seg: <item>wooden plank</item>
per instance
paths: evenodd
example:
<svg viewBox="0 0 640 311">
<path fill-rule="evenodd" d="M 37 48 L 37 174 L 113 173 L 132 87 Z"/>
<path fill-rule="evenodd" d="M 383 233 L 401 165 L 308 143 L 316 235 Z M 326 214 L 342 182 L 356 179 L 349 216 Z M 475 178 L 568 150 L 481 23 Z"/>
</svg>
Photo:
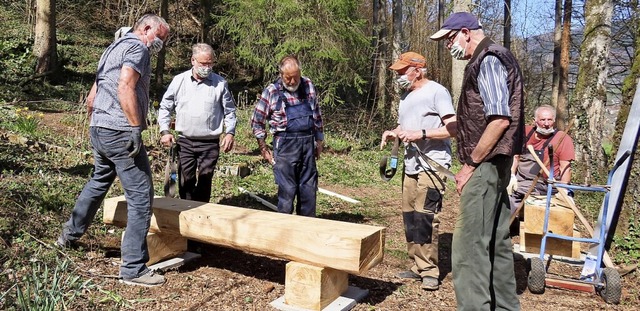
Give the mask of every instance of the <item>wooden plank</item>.
<svg viewBox="0 0 640 311">
<path fill-rule="evenodd" d="M 163 271 L 163 272 L 168 270 L 177 268 L 191 261 L 201 257 L 201 255 L 196 253 L 186 252 L 178 256 L 171 258 L 167 260 L 148 266 L 148 268 L 154 271 Z"/>
<path fill-rule="evenodd" d="M 571 236 L 573 231 L 575 216 L 572 210 L 562 207 L 554 205 L 550 205 L 550 212 L 548 224 L 548 232 L 552 232 L 557 234 Z M 525 233 L 529 233 L 541 235 L 543 233 L 543 229 L 546 207 L 539 205 L 525 204 L 524 213 L 524 225 Z"/>
<path fill-rule="evenodd" d="M 322 267 L 328 267 L 358 275 L 362 274 L 382 261 L 384 248 L 385 228 L 374 226 L 255 210 L 217 204 L 191 201 L 163 197 L 154 199 L 150 231 L 180 235 L 186 238 L 281 258 Z M 104 223 L 124 227 L 127 221 L 126 202 L 123 196 L 104 200 Z"/>
<path fill-rule="evenodd" d="M 310 310 L 321 310 L 332 302 L 348 289 L 348 273 L 330 268 L 324 268 L 296 262 L 289 262 L 286 266 L 285 291 L 284 299 L 286 304 Z"/>
</svg>

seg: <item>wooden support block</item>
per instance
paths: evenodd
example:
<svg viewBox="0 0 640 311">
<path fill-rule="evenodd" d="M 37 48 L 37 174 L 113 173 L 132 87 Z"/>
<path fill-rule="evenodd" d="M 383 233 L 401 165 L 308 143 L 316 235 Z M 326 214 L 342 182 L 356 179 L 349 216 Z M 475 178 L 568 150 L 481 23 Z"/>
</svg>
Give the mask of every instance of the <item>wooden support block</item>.
<svg viewBox="0 0 640 311">
<path fill-rule="evenodd" d="M 150 231 L 177 235 L 201 242 L 225 246 L 241 250 L 344 271 L 353 274 L 360 275 L 382 261 L 384 252 L 385 228 L 376 226 L 285 214 L 223 205 L 161 197 L 154 199 Z M 123 227 L 127 225 L 127 202 L 122 196 L 104 200 L 103 223 Z"/>
<path fill-rule="evenodd" d="M 321 310 L 331 303 L 347 290 L 348 286 L 348 273 L 330 268 L 324 268 L 296 262 L 290 262 L 286 265 L 285 292 L 284 299 L 286 304 L 297 307 L 312 310 Z"/>
<path fill-rule="evenodd" d="M 160 261 L 180 255 L 187 251 L 187 239 L 181 236 L 158 233 L 148 233 L 147 238 L 147 242 L 150 258 L 146 265 L 151 265 Z"/>
<path fill-rule="evenodd" d="M 548 232 L 552 232 L 557 234 L 571 236 L 573 231 L 575 215 L 571 209 L 569 209 L 555 205 L 550 205 L 550 212 L 548 224 Z M 539 235 L 543 234 L 543 228 L 545 216 L 545 206 L 528 204 L 525 204 L 524 211 L 524 232 L 527 233 L 537 234 Z"/>
<path fill-rule="evenodd" d="M 163 260 L 180 255 L 186 252 L 187 248 L 187 239 L 179 236 L 169 234 L 155 233 L 149 232 L 146 237 L 149 254 L 149 259 L 146 265 L 152 265 Z M 121 241 L 124 239 L 125 232 L 123 230 Z"/>
<path fill-rule="evenodd" d="M 545 249 L 545 254 L 555 255 L 569 257 L 578 259 L 580 256 L 580 243 L 578 242 L 552 238 L 547 238 L 547 241 Z M 522 221 L 520 231 L 525 233 L 520 235 L 520 251 L 523 252 L 538 254 L 540 253 L 542 235 L 525 232 L 524 225 Z M 580 237 L 580 233 L 574 229 L 572 237 Z"/>
</svg>

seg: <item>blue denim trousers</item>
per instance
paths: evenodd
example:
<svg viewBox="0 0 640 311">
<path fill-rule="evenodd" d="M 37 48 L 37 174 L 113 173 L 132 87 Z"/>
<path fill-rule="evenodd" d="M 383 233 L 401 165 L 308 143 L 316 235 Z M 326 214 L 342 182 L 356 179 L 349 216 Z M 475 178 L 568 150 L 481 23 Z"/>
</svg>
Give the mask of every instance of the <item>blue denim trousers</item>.
<svg viewBox="0 0 640 311">
<path fill-rule="evenodd" d="M 124 278 L 134 278 L 147 272 L 146 263 L 149 259 L 146 237 L 149 229 L 152 212 L 152 204 L 154 191 L 150 166 L 146 150 L 143 145 L 137 156 L 132 158 L 127 155 L 131 152 L 127 148 L 131 133 L 127 131 L 121 131 L 98 127 L 90 127 L 90 136 L 94 158 L 94 171 L 90 179 L 85 185 L 77 200 L 69 220 L 65 223 L 62 236 L 69 241 L 76 241 L 87 231 L 116 176 L 118 176 L 124 190 L 127 203 L 127 225 L 121 247 L 122 264 L 120 270 L 120 276 Z"/>
<path fill-rule="evenodd" d="M 275 181 L 278 186 L 278 212 L 290 214 L 293 213 L 294 201 L 297 196 L 296 205 L 296 215 L 316 217 L 316 201 L 318 177 L 315 156 L 314 136 L 310 133 L 295 133 L 281 132 L 276 134 L 273 145 L 275 165 L 273 166 Z"/>
</svg>

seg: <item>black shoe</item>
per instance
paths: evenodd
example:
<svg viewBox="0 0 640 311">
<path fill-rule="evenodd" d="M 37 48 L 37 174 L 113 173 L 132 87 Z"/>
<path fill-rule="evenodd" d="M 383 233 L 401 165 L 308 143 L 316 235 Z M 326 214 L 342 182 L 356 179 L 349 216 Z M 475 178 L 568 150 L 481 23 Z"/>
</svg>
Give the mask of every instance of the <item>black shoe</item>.
<svg viewBox="0 0 640 311">
<path fill-rule="evenodd" d="M 54 244 L 55 246 L 61 249 L 77 249 L 79 246 L 77 241 L 71 241 L 66 239 L 61 235 L 60 235 Z"/>
<path fill-rule="evenodd" d="M 422 283 L 421 288 L 423 289 L 432 291 L 433 290 L 438 290 L 439 288 L 439 281 L 437 278 L 431 277 L 425 277 L 422 279 Z"/>
<path fill-rule="evenodd" d="M 397 277 L 399 278 L 406 279 L 421 280 L 422 278 L 420 275 L 410 270 L 406 270 L 408 271 L 403 271 L 396 274 Z"/>
</svg>

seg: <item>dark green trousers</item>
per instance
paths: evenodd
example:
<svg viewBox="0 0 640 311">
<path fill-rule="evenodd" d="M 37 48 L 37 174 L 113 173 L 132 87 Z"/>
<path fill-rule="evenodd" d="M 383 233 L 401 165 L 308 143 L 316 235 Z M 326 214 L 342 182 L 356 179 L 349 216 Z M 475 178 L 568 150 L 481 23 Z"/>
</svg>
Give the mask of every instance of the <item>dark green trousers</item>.
<svg viewBox="0 0 640 311">
<path fill-rule="evenodd" d="M 505 156 L 497 156 L 477 167 L 462 192 L 459 213 L 453 235 L 452 246 L 452 272 L 458 310 L 520 310 L 520 305 L 516 291 L 512 246 L 509 234 L 510 205 L 506 187 L 509 183 L 512 158 Z"/>
</svg>

